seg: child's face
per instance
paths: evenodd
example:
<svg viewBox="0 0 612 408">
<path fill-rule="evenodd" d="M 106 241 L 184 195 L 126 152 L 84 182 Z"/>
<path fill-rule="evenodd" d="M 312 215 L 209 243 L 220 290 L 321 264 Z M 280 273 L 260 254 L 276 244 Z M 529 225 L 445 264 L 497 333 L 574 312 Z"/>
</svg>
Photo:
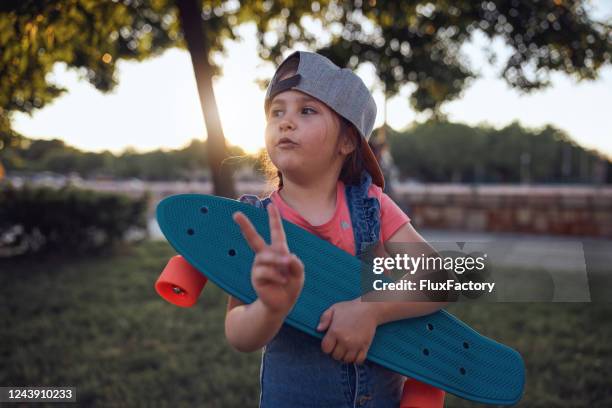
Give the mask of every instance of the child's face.
<svg viewBox="0 0 612 408">
<path fill-rule="evenodd" d="M 302 178 L 308 176 L 317 177 L 317 172 L 324 172 L 341 167 L 344 157 L 352 151 L 352 147 L 347 144 L 344 137 L 339 137 L 340 121 L 337 115 L 323 103 L 312 97 L 299 91 L 289 90 L 276 95 L 272 100 L 268 114 L 265 135 L 266 147 L 271 160 L 276 167 L 285 175 L 291 175 Z"/>
</svg>

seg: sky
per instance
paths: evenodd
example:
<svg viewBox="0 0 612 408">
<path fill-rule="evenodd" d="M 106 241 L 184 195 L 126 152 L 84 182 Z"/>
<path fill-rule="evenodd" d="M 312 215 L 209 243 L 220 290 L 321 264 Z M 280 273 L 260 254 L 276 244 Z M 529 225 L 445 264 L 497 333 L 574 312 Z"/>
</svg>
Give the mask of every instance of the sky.
<svg viewBox="0 0 612 408">
<path fill-rule="evenodd" d="M 118 62 L 117 67 L 118 86 L 111 93 L 103 94 L 62 64 L 56 65 L 49 79 L 67 89 L 66 93 L 32 115 L 16 113 L 13 118 L 14 129 L 28 137 L 45 139 L 60 138 L 68 144 L 87 151 L 109 150 L 117 154 L 128 147 L 142 152 L 159 148 L 170 149 L 183 147 L 195 138 L 202 139 L 207 136 L 199 104 L 196 85 L 189 54 L 184 50 L 170 49 L 161 55 L 143 62 Z M 582 146 L 595 149 L 612 158 L 612 66 L 601 69 L 599 80 L 579 82 L 563 74 L 551 74 L 552 87 L 526 95 L 513 89 L 497 76 L 508 50 L 500 39 L 491 44 L 500 57 L 497 65 L 489 66 L 481 50 L 490 43 L 482 34 L 476 34 L 470 43 L 465 44 L 462 50 L 480 75 L 464 92 L 460 99 L 446 103 L 442 109 L 451 121 L 474 125 L 485 123 L 499 128 L 517 120 L 526 127 L 537 128 L 550 124 L 565 131 Z M 215 79 L 213 86 L 225 135 L 229 143 L 238 145 L 248 152 L 253 152 L 264 146 L 265 118 L 263 108 L 265 91 L 255 83 L 256 79 L 271 78 L 275 67 L 258 59 L 256 49 L 255 26 L 251 24 L 240 27 L 241 42 L 227 42 L 225 56 L 214 59 L 222 66 L 222 75 Z M 424 120 L 425 116 L 414 111 L 407 100 L 413 87 L 405 86 L 399 94 L 387 102 L 387 117 L 389 125 L 398 130 Z M 356 72 L 371 90 L 379 107 L 375 127 L 383 123 L 384 100 L 370 65 L 363 65 Z M 612 18 L 612 0 L 593 3 L 592 17 L 605 20 Z"/>
</svg>

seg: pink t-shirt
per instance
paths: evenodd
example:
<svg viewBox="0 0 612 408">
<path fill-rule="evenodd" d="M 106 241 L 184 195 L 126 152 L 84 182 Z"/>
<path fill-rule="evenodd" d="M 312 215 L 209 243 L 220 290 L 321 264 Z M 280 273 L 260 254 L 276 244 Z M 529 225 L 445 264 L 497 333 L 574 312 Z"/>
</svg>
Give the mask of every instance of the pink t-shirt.
<svg viewBox="0 0 612 408">
<path fill-rule="evenodd" d="M 313 226 L 283 200 L 278 191 L 274 191 L 270 197 L 275 206 L 279 209 L 282 218 L 299 226 L 353 255 L 356 253 L 352 226 L 350 214 L 346 200 L 344 183 L 339 180 L 337 186 L 336 209 L 331 219 L 321 225 Z M 384 193 L 380 187 L 372 184 L 368 191 L 368 197 L 374 197 L 379 201 L 381 210 L 381 243 L 385 242 L 402 226 L 411 219 Z"/>
</svg>

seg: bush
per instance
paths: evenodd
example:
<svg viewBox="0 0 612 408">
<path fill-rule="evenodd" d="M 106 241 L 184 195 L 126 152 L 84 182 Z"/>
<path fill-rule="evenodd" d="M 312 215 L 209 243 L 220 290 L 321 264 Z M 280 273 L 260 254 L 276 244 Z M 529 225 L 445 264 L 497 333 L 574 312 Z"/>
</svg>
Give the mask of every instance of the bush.
<svg viewBox="0 0 612 408">
<path fill-rule="evenodd" d="M 126 239 L 130 233 L 139 232 L 146 234 L 147 219 L 146 214 L 149 195 L 145 194 L 137 199 L 126 195 L 85 190 L 69 186 L 58 189 L 47 187 L 34 187 L 26 185 L 20 188 L 16 188 L 8 184 L 0 187 L 0 256 L 10 256 L 49 252 L 78 253 L 97 251 L 112 247 Z"/>
</svg>

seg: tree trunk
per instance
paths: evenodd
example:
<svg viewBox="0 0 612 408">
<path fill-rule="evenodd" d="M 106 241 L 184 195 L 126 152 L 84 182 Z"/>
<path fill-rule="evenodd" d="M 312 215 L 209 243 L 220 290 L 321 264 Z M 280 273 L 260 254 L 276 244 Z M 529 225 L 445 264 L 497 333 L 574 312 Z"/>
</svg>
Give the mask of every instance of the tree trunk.
<svg viewBox="0 0 612 408">
<path fill-rule="evenodd" d="M 204 33 L 203 22 L 201 18 L 201 10 L 197 0 L 176 0 L 181 25 L 187 47 L 190 53 L 198 90 L 202 110 L 208 135 L 207 144 L 208 159 L 213 181 L 214 195 L 230 198 L 236 198 L 232 175 L 228 166 L 222 166 L 223 162 L 228 156 L 223 132 L 212 85 L 212 70 L 208 60 L 209 52 L 209 46 Z"/>
</svg>

